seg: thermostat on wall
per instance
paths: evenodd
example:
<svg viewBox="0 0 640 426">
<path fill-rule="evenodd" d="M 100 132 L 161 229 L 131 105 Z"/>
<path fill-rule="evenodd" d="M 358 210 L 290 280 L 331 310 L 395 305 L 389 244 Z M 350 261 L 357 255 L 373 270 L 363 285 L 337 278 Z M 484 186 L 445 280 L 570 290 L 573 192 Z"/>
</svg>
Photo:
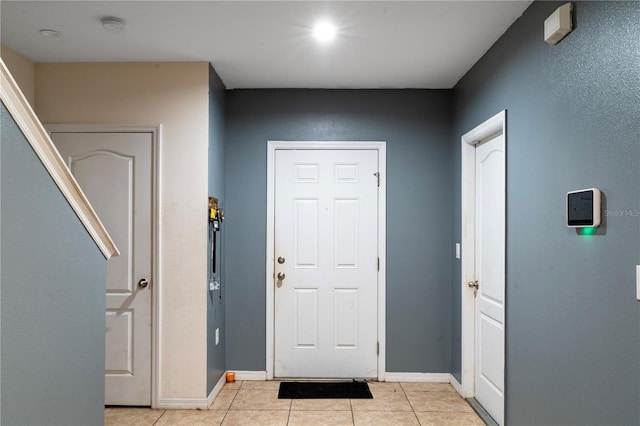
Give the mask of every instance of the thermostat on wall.
<svg viewBox="0 0 640 426">
<path fill-rule="evenodd" d="M 590 188 L 581 190 L 573 191 L 567 193 L 567 226 L 577 228 L 592 227 L 596 227 L 600 225 L 601 217 L 601 192 L 595 188 Z"/>
</svg>

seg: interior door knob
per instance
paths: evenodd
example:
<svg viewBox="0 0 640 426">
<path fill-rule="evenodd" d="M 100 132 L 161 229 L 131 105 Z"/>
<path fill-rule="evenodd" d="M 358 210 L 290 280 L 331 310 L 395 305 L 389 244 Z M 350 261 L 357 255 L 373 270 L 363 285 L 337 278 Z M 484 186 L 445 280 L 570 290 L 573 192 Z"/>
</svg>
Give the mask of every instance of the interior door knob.
<svg viewBox="0 0 640 426">
<path fill-rule="evenodd" d="M 284 280 L 286 276 L 284 273 L 280 272 L 277 275 L 278 280 Z"/>
<path fill-rule="evenodd" d="M 139 280 L 137 284 L 140 289 L 142 289 L 146 288 L 149 284 L 149 282 L 144 278 L 143 278 Z"/>
<path fill-rule="evenodd" d="M 467 283 L 468 287 L 473 288 L 477 290 L 479 287 L 479 283 L 476 279 L 476 281 L 470 281 Z"/>
</svg>

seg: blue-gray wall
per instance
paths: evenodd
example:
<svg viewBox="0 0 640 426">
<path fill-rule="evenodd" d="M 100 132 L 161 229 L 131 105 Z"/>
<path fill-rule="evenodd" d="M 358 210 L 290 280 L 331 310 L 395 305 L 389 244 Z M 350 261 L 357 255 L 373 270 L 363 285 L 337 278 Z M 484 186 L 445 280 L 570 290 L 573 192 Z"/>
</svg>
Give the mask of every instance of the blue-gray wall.
<svg viewBox="0 0 640 426">
<path fill-rule="evenodd" d="M 507 236 L 506 419 L 509 424 L 554 425 L 563 424 L 640 425 L 640 303 L 635 298 L 635 266 L 640 258 L 640 18 L 640 2 L 575 2 L 576 29 L 555 47 L 543 43 L 543 22 L 562 2 L 535 2 L 459 83 L 454 90 L 454 185 L 455 197 L 454 242 L 460 241 L 460 136 L 502 109 L 507 109 Z M 595 236 L 581 235 L 565 226 L 565 192 L 590 187 L 600 187 L 606 199 L 605 209 L 613 212 Z M 455 261 L 453 278 L 453 372 L 460 380 L 460 263 Z"/>
<path fill-rule="evenodd" d="M 0 424 L 7 425 L 100 425 L 104 422 L 105 302 L 106 261 L 42 165 L 3 105 L 0 112 L 1 124 L 1 285 L 1 409 Z"/>
<path fill-rule="evenodd" d="M 209 71 L 209 131 L 208 194 L 218 198 L 220 207 L 224 207 L 224 178 L 225 174 L 224 151 L 224 119 L 226 88 L 211 65 Z M 208 395 L 225 371 L 225 307 L 223 297 L 226 293 L 222 291 L 208 291 L 207 310 L 207 393 Z M 216 270 L 218 279 L 222 281 L 222 257 L 224 253 L 224 243 L 225 231 L 217 234 L 218 252 Z M 218 345 L 215 344 L 215 331 L 217 327 L 220 331 L 220 341 Z M 207 252 L 207 260 L 211 255 L 211 245 L 209 244 Z M 211 274 L 211 261 L 208 260 L 208 274 Z"/>
<path fill-rule="evenodd" d="M 227 314 L 227 368 L 239 370 L 266 370 L 265 354 L 266 166 L 267 140 L 370 140 L 387 142 L 387 372 L 449 372 L 451 356 L 451 270 L 452 266 L 451 221 L 452 204 L 451 183 L 451 92 L 419 90 L 235 90 L 227 92 L 227 109 L 225 146 L 227 219 L 225 223 Z"/>
</svg>

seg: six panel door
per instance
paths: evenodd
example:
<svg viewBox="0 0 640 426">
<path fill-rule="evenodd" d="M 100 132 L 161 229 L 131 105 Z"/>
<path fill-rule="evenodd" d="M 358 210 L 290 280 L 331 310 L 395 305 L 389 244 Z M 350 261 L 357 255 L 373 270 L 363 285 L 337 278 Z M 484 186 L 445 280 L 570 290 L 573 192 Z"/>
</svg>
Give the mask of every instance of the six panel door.
<svg viewBox="0 0 640 426">
<path fill-rule="evenodd" d="M 378 247 L 378 155 L 376 150 L 275 150 L 275 257 L 281 261 L 275 261 L 275 360 L 274 373 L 276 377 L 338 378 L 377 378 L 377 305 L 378 283 L 377 279 Z"/>
</svg>

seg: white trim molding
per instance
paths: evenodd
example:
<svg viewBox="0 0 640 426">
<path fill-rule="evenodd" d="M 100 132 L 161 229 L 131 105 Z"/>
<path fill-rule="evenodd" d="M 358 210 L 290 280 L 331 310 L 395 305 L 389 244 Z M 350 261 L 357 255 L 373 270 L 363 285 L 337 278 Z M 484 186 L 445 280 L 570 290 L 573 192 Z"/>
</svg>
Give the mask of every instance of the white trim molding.
<svg viewBox="0 0 640 426">
<path fill-rule="evenodd" d="M 70 133 L 150 133 L 152 137 L 152 273 L 150 288 L 152 292 L 151 308 L 152 322 L 152 337 L 151 360 L 152 369 L 151 386 L 151 408 L 161 408 L 160 401 L 168 401 L 162 397 L 160 388 L 161 378 L 161 357 L 162 321 L 161 309 L 162 303 L 162 279 L 160 265 L 160 261 L 162 254 L 161 200 L 162 188 L 161 176 L 162 152 L 162 124 L 140 125 L 118 124 L 94 124 L 64 123 L 62 124 L 46 124 L 45 128 L 48 134 L 59 132 Z"/>
<path fill-rule="evenodd" d="M 466 398 L 463 391 L 462 386 L 452 374 L 448 373 L 417 373 L 413 372 L 405 373 L 393 373 L 387 372 L 386 377 L 386 382 L 415 382 L 438 383 L 449 383 L 460 396 Z"/>
<path fill-rule="evenodd" d="M 464 398 L 475 397 L 475 298 L 474 291 L 467 286 L 467 282 L 475 280 L 475 244 L 476 224 L 475 199 L 476 195 L 475 184 L 475 148 L 481 142 L 496 135 L 503 134 L 506 142 L 506 110 L 503 110 L 462 136 L 461 141 L 461 221 L 462 244 L 461 261 L 461 383 L 458 390 Z"/>
<path fill-rule="evenodd" d="M 385 380 L 386 359 L 386 141 L 267 141 L 267 207 L 266 278 L 266 380 L 274 380 L 275 350 L 274 332 L 275 320 L 274 303 L 275 299 L 273 278 L 274 270 L 275 212 L 275 150 L 293 149 L 301 150 L 378 150 L 378 168 L 380 175 L 380 181 L 378 197 L 378 254 L 380 261 L 378 276 L 378 300 L 377 329 L 379 348 L 377 367 L 377 378 L 380 382 Z"/>
<path fill-rule="evenodd" d="M 268 380 L 266 371 L 235 371 L 235 380 L 248 381 L 263 381 Z"/>
<path fill-rule="evenodd" d="M 220 392 L 223 388 L 223 387 L 226 382 L 226 372 L 223 372 L 222 376 L 220 378 L 212 390 L 209 394 L 207 400 L 207 408 L 211 407 L 212 404 L 216 397 Z"/>
<path fill-rule="evenodd" d="M 387 372 L 385 381 L 390 382 L 417 382 L 440 383 L 450 383 L 451 379 L 451 373 L 427 373 L 405 372 L 401 373 L 393 372 Z"/>
<path fill-rule="evenodd" d="M 450 383 L 452 386 L 460 396 L 464 397 L 464 392 L 463 394 L 462 386 L 452 374 L 450 379 Z"/>
<path fill-rule="evenodd" d="M 2 60 L 0 58 L 0 96 L 2 101 L 49 174 L 52 178 L 106 259 L 119 255 L 118 249 L 75 179 L 66 165 L 42 124 L 28 102 Z"/>
<path fill-rule="evenodd" d="M 209 406 L 208 400 L 207 396 L 202 398 L 162 398 L 156 401 L 156 409 L 198 409 L 207 410 Z"/>
</svg>

